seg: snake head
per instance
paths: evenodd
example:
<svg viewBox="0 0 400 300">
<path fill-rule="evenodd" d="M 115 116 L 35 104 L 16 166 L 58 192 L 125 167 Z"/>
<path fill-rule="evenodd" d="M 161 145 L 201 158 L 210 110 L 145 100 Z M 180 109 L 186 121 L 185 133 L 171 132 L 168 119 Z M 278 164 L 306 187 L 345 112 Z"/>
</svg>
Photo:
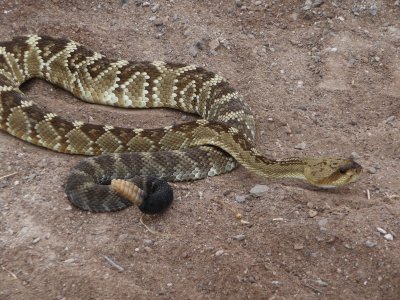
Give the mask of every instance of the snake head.
<svg viewBox="0 0 400 300">
<path fill-rule="evenodd" d="M 362 166 L 355 162 L 351 159 L 335 158 L 323 158 L 319 159 L 309 158 L 304 169 L 304 175 L 307 181 L 312 185 L 324 188 L 331 188 L 346 185 L 355 181 L 359 178 L 363 170 Z"/>
</svg>

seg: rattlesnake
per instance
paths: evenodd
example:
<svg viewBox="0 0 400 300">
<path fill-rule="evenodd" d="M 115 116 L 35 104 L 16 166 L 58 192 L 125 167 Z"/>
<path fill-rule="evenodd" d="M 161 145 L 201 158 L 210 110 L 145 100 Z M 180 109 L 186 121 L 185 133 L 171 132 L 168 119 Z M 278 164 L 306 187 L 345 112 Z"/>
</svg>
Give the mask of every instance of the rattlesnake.
<svg viewBox="0 0 400 300">
<path fill-rule="evenodd" d="M 340 186 L 355 181 L 361 172 L 362 167 L 350 159 L 338 158 L 290 158 L 279 160 L 270 159 L 260 154 L 254 146 L 255 132 L 255 121 L 250 109 L 236 90 L 231 87 L 223 77 L 196 66 L 162 62 L 131 62 L 124 60 L 112 60 L 69 39 L 60 39 L 44 36 L 31 35 L 24 37 L 17 37 L 10 41 L 0 43 L 0 129 L 23 140 L 58 152 L 99 156 L 84 160 L 73 169 L 67 180 L 66 191 L 69 200 L 81 209 L 95 211 L 114 211 L 130 206 L 133 200 L 125 199 L 123 191 L 137 185 L 140 197 L 151 197 L 152 191 L 173 193 L 159 180 L 176 181 L 198 179 L 231 171 L 240 163 L 248 169 L 262 176 L 272 178 L 299 178 L 317 186 Z M 201 116 L 197 121 L 150 130 L 121 128 L 108 125 L 97 125 L 76 121 L 70 122 L 53 113 L 45 111 L 30 100 L 19 90 L 19 86 L 31 78 L 40 78 L 63 88 L 83 100 L 88 102 L 122 107 L 143 108 L 172 108 Z M 152 213 L 164 210 L 171 200 L 160 200 L 157 195 L 147 207 L 141 199 L 138 203 L 143 211 Z M 110 186 L 111 179 L 127 179 L 128 188 L 123 183 L 120 191 L 117 184 Z"/>
</svg>

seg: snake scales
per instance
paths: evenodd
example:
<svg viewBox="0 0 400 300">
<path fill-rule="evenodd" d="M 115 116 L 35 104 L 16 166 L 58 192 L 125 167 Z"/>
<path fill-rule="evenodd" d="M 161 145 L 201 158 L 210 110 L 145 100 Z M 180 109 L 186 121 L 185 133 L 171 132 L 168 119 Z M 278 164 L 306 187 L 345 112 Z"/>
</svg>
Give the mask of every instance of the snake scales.
<svg viewBox="0 0 400 300">
<path fill-rule="evenodd" d="M 358 164 L 349 159 L 335 158 L 292 158 L 273 160 L 261 155 L 254 147 L 255 122 L 249 107 L 223 77 L 195 66 L 161 62 L 131 62 L 124 60 L 112 60 L 73 41 L 43 36 L 32 35 L 24 37 L 17 37 L 10 41 L 0 43 L 0 129 L 27 142 L 63 153 L 99 155 L 82 161 L 73 169 L 67 180 L 66 191 L 69 200 L 81 209 L 95 211 L 115 211 L 133 204 L 109 184 L 112 179 L 120 178 L 132 181 L 148 195 L 160 185 L 159 179 L 170 181 L 193 180 L 215 175 L 230 171 L 240 163 L 248 169 L 262 176 L 272 178 L 299 178 L 317 186 L 338 186 L 347 184 L 357 179 L 362 169 Z M 40 78 L 63 88 L 82 100 L 93 103 L 132 108 L 154 108 L 165 107 L 196 114 L 201 118 L 196 121 L 152 130 L 120 128 L 109 125 L 96 125 L 77 121 L 71 122 L 51 112 L 47 112 L 31 101 L 19 89 L 19 85 L 32 78 Z M 139 176 L 152 176 L 152 180 Z"/>
</svg>

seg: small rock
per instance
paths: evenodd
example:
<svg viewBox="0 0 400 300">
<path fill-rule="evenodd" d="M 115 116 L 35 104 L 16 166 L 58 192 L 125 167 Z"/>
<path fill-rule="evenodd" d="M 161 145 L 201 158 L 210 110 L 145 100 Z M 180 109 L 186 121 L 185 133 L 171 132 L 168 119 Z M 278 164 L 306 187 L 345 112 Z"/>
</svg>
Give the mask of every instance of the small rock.
<svg viewBox="0 0 400 300">
<path fill-rule="evenodd" d="M 151 7 L 151 11 L 154 13 L 158 11 L 160 7 L 160 4 L 155 4 L 155 5 Z"/>
<path fill-rule="evenodd" d="M 372 167 L 367 167 L 369 168 L 366 168 L 368 172 L 368 173 L 373 174 L 375 174 L 377 172 L 376 168 Z"/>
<path fill-rule="evenodd" d="M 376 246 L 377 244 L 377 242 L 373 241 L 367 240 L 365 243 L 366 246 L 370 248 L 372 248 Z"/>
<path fill-rule="evenodd" d="M 303 5 L 303 10 L 310 10 L 312 8 L 317 7 L 323 4 L 324 2 L 324 0 L 306 0 L 304 6 Z"/>
<path fill-rule="evenodd" d="M 297 82 L 297 87 L 299 88 L 303 87 L 304 83 L 304 82 L 300 80 L 298 81 Z"/>
<path fill-rule="evenodd" d="M 269 190 L 268 186 L 264 185 L 256 185 L 250 190 L 250 194 L 254 197 L 261 197 L 261 195 Z"/>
<path fill-rule="evenodd" d="M 253 3 L 257 6 L 261 5 L 262 3 L 262 1 L 258 1 L 260 0 L 254 2 L 256 3 Z"/>
<path fill-rule="evenodd" d="M 154 21 L 154 25 L 158 27 L 163 26 L 164 26 L 164 24 L 163 20 L 159 19 L 155 19 Z"/>
<path fill-rule="evenodd" d="M 325 287 L 328 286 L 328 283 L 324 281 L 319 278 L 315 281 L 318 285 Z"/>
<path fill-rule="evenodd" d="M 246 200 L 245 196 L 241 195 L 235 195 L 235 201 L 238 203 L 244 203 Z"/>
<path fill-rule="evenodd" d="M 350 156 L 352 158 L 350 159 L 356 160 L 360 158 L 360 157 L 356 152 L 352 152 Z"/>
<path fill-rule="evenodd" d="M 282 283 L 280 281 L 274 280 L 276 281 L 271 281 L 271 284 L 275 286 L 280 286 Z"/>
<path fill-rule="evenodd" d="M 370 6 L 369 12 L 371 16 L 376 16 L 377 12 L 377 6 L 375 2 Z"/>
<path fill-rule="evenodd" d="M 387 234 L 385 234 L 384 237 L 386 240 L 391 241 L 394 239 L 393 235 L 389 233 Z"/>
<path fill-rule="evenodd" d="M 294 146 L 294 148 L 300 150 L 304 150 L 306 147 L 306 143 L 304 142 L 302 142 Z"/>
<path fill-rule="evenodd" d="M 378 227 L 376 228 L 378 232 L 384 235 L 387 234 L 386 230 L 385 230 L 382 228 Z"/>
<path fill-rule="evenodd" d="M 29 175 L 24 177 L 24 179 L 28 181 L 32 181 L 34 179 L 39 175 L 35 173 L 33 173 Z"/>
<path fill-rule="evenodd" d="M 353 249 L 353 246 L 347 243 L 343 243 L 344 247 L 348 249 Z"/>
<path fill-rule="evenodd" d="M 215 51 L 220 47 L 220 43 L 218 39 L 214 39 L 210 41 L 209 45 L 210 49 Z"/>
<path fill-rule="evenodd" d="M 65 259 L 64 263 L 71 263 L 75 262 L 76 259 L 75 258 L 71 258 L 66 260 Z"/>
<path fill-rule="evenodd" d="M 312 218 L 315 218 L 313 217 L 317 216 L 318 212 L 316 210 L 310 209 L 308 212 L 308 216 Z"/>
<path fill-rule="evenodd" d="M 145 246 L 150 246 L 154 244 L 154 241 L 149 239 L 145 239 L 144 238 L 143 243 Z"/>
<path fill-rule="evenodd" d="M 237 7 L 241 7 L 242 5 L 242 1 L 240 0 L 235 0 L 235 3 Z"/>
<path fill-rule="evenodd" d="M 318 224 L 321 228 L 322 227 L 326 226 L 328 222 L 328 219 L 326 218 L 324 218 L 320 220 L 319 219 Z"/>
<path fill-rule="evenodd" d="M 41 239 L 41 237 L 39 237 L 35 238 L 32 242 L 32 244 L 34 244 L 38 243 Z"/>
<path fill-rule="evenodd" d="M 304 248 L 303 244 L 299 243 L 295 243 L 294 245 L 294 249 L 296 250 L 300 250 Z"/>
<path fill-rule="evenodd" d="M 383 122 L 387 124 L 394 122 L 393 121 L 395 120 L 395 116 L 393 115 L 389 117 Z"/>
<path fill-rule="evenodd" d="M 142 3 L 142 7 L 149 7 L 150 6 L 150 2 L 146 1 Z"/>
<path fill-rule="evenodd" d="M 196 41 L 195 45 L 199 50 L 203 50 L 207 47 L 205 47 L 205 42 L 202 40 L 198 40 L 199 41 Z"/>
<path fill-rule="evenodd" d="M 295 12 L 291 14 L 290 13 L 290 18 L 294 21 L 296 21 L 298 18 L 299 14 Z"/>
<path fill-rule="evenodd" d="M 218 250 L 215 254 L 215 256 L 222 256 L 224 254 L 224 250 Z"/>
<path fill-rule="evenodd" d="M 195 46 L 191 46 L 189 49 L 189 53 L 192 57 L 196 57 L 198 53 L 198 48 Z"/>
<path fill-rule="evenodd" d="M 237 235 L 233 237 L 234 240 L 241 241 L 245 239 L 245 235 L 241 234 L 239 235 Z"/>
</svg>

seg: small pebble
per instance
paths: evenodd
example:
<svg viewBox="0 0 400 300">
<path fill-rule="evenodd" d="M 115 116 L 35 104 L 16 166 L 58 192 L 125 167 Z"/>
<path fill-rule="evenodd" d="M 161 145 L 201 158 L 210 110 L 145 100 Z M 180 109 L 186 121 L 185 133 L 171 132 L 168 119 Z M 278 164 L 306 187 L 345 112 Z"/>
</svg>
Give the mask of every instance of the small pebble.
<svg viewBox="0 0 400 300">
<path fill-rule="evenodd" d="M 365 243 L 366 246 L 370 248 L 372 248 L 376 246 L 377 244 L 377 242 L 373 241 L 367 240 Z"/>
<path fill-rule="evenodd" d="M 264 185 L 256 185 L 250 190 L 250 194 L 254 197 L 261 197 L 261 195 L 269 190 L 268 186 Z"/>
<path fill-rule="evenodd" d="M 276 281 L 271 281 L 271 284 L 275 286 L 278 286 L 282 284 L 280 281 L 274 280 Z"/>
<path fill-rule="evenodd" d="M 195 46 L 191 46 L 189 49 L 189 53 L 192 57 L 196 57 L 198 53 L 198 48 Z"/>
<path fill-rule="evenodd" d="M 210 49 L 215 51 L 219 48 L 220 44 L 220 43 L 218 39 L 214 39 L 210 41 L 209 45 Z"/>
<path fill-rule="evenodd" d="M 324 218 L 320 220 L 319 219 L 318 224 L 321 228 L 322 227 L 326 226 L 328 222 L 328 219 L 326 218 Z"/>
<path fill-rule="evenodd" d="M 384 121 L 386 124 L 391 123 L 395 120 L 395 116 L 391 116 L 389 117 Z"/>
<path fill-rule="evenodd" d="M 369 168 L 366 168 L 368 172 L 368 173 L 373 174 L 375 174 L 377 172 L 376 168 L 372 167 L 367 167 Z"/>
<path fill-rule="evenodd" d="M 306 147 L 306 143 L 304 142 L 302 142 L 294 146 L 294 148 L 300 150 L 304 150 Z"/>
<path fill-rule="evenodd" d="M 150 6 L 150 2 L 146 1 L 142 3 L 142 7 L 146 7 Z"/>
<path fill-rule="evenodd" d="M 219 250 L 214 254 L 217 256 L 222 256 L 224 254 L 224 250 Z"/>
<path fill-rule="evenodd" d="M 299 243 L 295 243 L 294 245 L 294 249 L 296 250 L 300 250 L 304 248 L 303 244 Z"/>
<path fill-rule="evenodd" d="M 327 285 L 328 287 L 328 283 L 324 281 L 319 278 L 315 281 L 318 285 L 326 287 Z"/>
<path fill-rule="evenodd" d="M 234 240 L 241 241 L 245 239 L 245 235 L 241 234 L 239 235 L 237 235 L 233 237 Z"/>
<path fill-rule="evenodd" d="M 154 4 L 156 5 L 152 6 L 151 11 L 154 13 L 158 11 L 160 7 L 160 4 Z"/>
<path fill-rule="evenodd" d="M 360 158 L 360 157 L 356 152 L 352 152 L 350 156 L 353 160 L 356 160 Z"/>
<path fill-rule="evenodd" d="M 374 3 L 370 6 L 369 13 L 372 15 L 370 16 L 375 16 L 377 13 L 377 7 L 376 3 Z"/>
<path fill-rule="evenodd" d="M 385 230 L 382 228 L 378 227 L 376 228 L 378 232 L 385 235 L 386 234 L 387 234 L 386 230 Z"/>
<path fill-rule="evenodd" d="M 394 239 L 393 235 L 389 233 L 387 234 L 385 234 L 384 237 L 386 240 L 391 241 Z"/>
<path fill-rule="evenodd" d="M 34 244 L 38 243 L 41 239 L 41 237 L 39 237 L 35 238 L 32 242 L 32 244 Z"/>
<path fill-rule="evenodd" d="M 242 5 L 242 1 L 240 0 L 235 0 L 235 3 L 237 7 L 241 7 Z"/>
<path fill-rule="evenodd" d="M 314 218 L 316 215 L 317 217 L 318 212 L 315 210 L 310 209 L 308 212 L 309 217 Z"/>
<path fill-rule="evenodd" d="M 241 195 L 235 195 L 235 201 L 238 203 L 244 203 L 246 200 L 245 196 Z"/>
<path fill-rule="evenodd" d="M 144 238 L 143 243 L 145 246 L 150 246 L 154 244 L 154 241 L 149 239 L 145 239 Z"/>
</svg>

